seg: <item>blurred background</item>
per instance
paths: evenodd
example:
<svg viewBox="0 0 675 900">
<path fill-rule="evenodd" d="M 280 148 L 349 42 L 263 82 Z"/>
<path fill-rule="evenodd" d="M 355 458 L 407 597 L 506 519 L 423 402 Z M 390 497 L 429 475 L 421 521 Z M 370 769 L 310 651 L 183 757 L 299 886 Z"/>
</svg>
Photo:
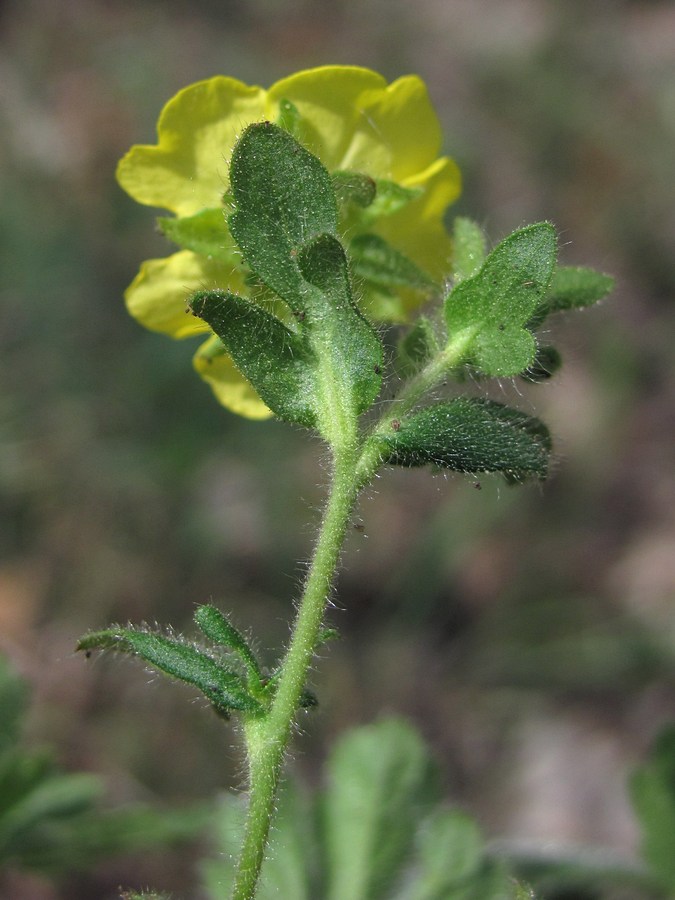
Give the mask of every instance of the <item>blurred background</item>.
<svg viewBox="0 0 675 900">
<path fill-rule="evenodd" d="M 632 855 L 637 838 L 624 783 L 662 723 L 675 718 L 675 479 L 674 455 L 675 197 L 675 3 L 597 0 L 330 0 L 3 0 L 0 20 L 0 647 L 34 689 L 27 739 L 54 746 L 62 766 L 104 774 L 115 804 L 135 798 L 176 805 L 243 783 L 236 739 L 189 691 L 149 677 L 142 666 L 111 658 L 75 658 L 72 648 L 81 632 L 113 622 L 161 622 L 188 629 L 195 604 L 213 600 L 255 635 L 265 659 L 284 641 L 321 505 L 326 462 L 318 442 L 283 424 L 246 422 L 220 409 L 190 367 L 194 346 L 147 333 L 126 315 L 121 295 L 142 261 L 170 250 L 154 229 L 153 211 L 133 203 L 114 183 L 114 164 L 132 143 L 152 143 L 161 105 L 186 83 L 220 73 L 265 86 L 297 69 L 333 62 L 366 65 L 392 79 L 412 71 L 424 77 L 443 124 L 445 147 L 464 171 L 464 194 L 453 210 L 480 220 L 494 242 L 524 223 L 550 218 L 560 231 L 562 263 L 597 266 L 618 279 L 611 300 L 553 323 L 565 366 L 551 384 L 517 388 L 516 401 L 551 425 L 557 461 L 549 483 L 512 489 L 497 479 L 446 478 L 426 472 L 386 472 L 362 503 L 344 558 L 331 620 L 343 637 L 327 649 L 313 680 L 322 705 L 303 718 L 292 765 L 308 783 L 316 783 L 330 743 L 346 728 L 394 711 L 411 719 L 434 748 L 448 799 L 475 813 L 487 835 L 592 843 Z M 112 898 L 117 884 L 148 883 L 193 897 L 192 857 L 176 855 L 113 862 L 27 897 Z"/>
</svg>

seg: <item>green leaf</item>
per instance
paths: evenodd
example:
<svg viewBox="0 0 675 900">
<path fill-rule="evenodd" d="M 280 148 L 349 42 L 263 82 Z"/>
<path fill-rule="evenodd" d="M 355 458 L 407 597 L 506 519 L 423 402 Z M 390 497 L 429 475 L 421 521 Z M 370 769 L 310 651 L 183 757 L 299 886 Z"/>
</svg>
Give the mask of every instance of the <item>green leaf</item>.
<svg viewBox="0 0 675 900">
<path fill-rule="evenodd" d="M 633 774 L 630 785 L 632 801 L 639 820 L 642 836 L 642 855 L 664 887 L 675 892 L 675 726 L 671 725 L 662 732 L 655 744 L 646 763 Z"/>
<path fill-rule="evenodd" d="M 551 280 L 556 258 L 556 240 L 554 228 L 548 223 L 539 223 L 516 231 L 501 242 L 489 255 L 478 273 L 456 285 L 446 299 L 445 310 L 451 346 L 454 342 L 461 348 L 464 360 L 471 363 L 488 375 L 497 376 L 515 375 L 527 368 L 533 362 L 536 347 L 532 334 L 524 327 L 542 301 Z"/>
<path fill-rule="evenodd" d="M 296 138 L 300 139 L 302 128 L 302 118 L 300 113 L 296 106 L 286 98 L 282 98 L 279 103 L 279 112 L 277 118 L 276 124 L 281 128 Z"/>
<path fill-rule="evenodd" d="M 230 229 L 251 268 L 296 312 L 303 311 L 305 287 L 295 258 L 300 247 L 322 234 L 335 234 L 337 227 L 337 205 L 331 177 L 319 160 L 305 149 L 287 132 L 270 123 L 258 123 L 248 127 L 237 143 L 232 155 L 230 174 L 231 187 L 236 210 L 229 218 Z"/>
<path fill-rule="evenodd" d="M 389 888 L 399 875 L 411 851 L 420 808 L 428 793 L 431 768 L 428 753 L 416 732 L 402 721 L 387 720 L 348 734 L 334 749 L 328 765 L 329 785 L 324 796 L 323 817 L 327 879 L 326 900 L 376 900 L 386 896 Z"/>
<path fill-rule="evenodd" d="M 111 649 L 136 655 L 156 669 L 175 678 L 198 688 L 221 714 L 227 715 L 233 710 L 255 713 L 261 712 L 262 708 L 256 699 L 249 694 L 240 675 L 226 668 L 202 650 L 182 640 L 154 632 L 131 628 L 113 628 L 88 634 L 79 641 L 77 650 Z"/>
<path fill-rule="evenodd" d="M 368 225 L 380 219 L 394 214 L 405 208 L 408 204 L 421 196 L 424 192 L 422 188 L 414 187 L 415 188 L 405 187 L 396 182 L 385 179 L 375 179 L 376 190 L 375 196 L 371 203 L 364 209 L 359 211 L 359 221 L 364 225 Z"/>
<path fill-rule="evenodd" d="M 453 277 L 456 283 L 477 274 L 483 264 L 486 253 L 485 236 L 483 231 L 477 223 L 465 217 L 457 217 L 454 222 L 453 233 Z"/>
<path fill-rule="evenodd" d="M 398 346 L 399 366 L 403 376 L 408 377 L 418 371 L 438 352 L 439 348 L 435 330 L 431 321 L 424 316 L 420 316 L 409 331 L 403 335 Z"/>
<path fill-rule="evenodd" d="M 538 383 L 548 380 L 558 371 L 562 364 L 562 359 L 557 349 L 551 346 L 540 346 L 537 349 L 534 361 L 531 364 L 525 371 L 520 373 L 520 377 L 529 382 Z"/>
<path fill-rule="evenodd" d="M 313 374 L 311 368 L 314 364 L 306 340 L 292 331 L 277 318 L 258 306 L 238 296 L 222 290 L 196 292 L 189 300 L 189 306 L 194 315 L 208 323 L 230 353 L 236 366 L 250 382 L 267 406 L 281 419 L 311 427 L 316 423 Z"/>
<path fill-rule="evenodd" d="M 18 676 L 4 657 L 0 655 L 0 721 L 3 725 L 0 729 L 0 759 L 6 751 L 11 749 L 19 738 L 23 714 L 27 704 L 27 686 L 23 679 Z"/>
<path fill-rule="evenodd" d="M 217 644 L 228 648 L 239 656 L 247 670 L 249 679 L 258 687 L 261 680 L 261 672 L 255 654 L 244 637 L 217 608 L 211 605 L 202 605 L 195 611 L 194 620 L 204 635 Z"/>
<path fill-rule="evenodd" d="M 480 874 L 483 863 L 484 844 L 479 829 L 472 819 L 458 811 L 441 809 L 423 824 L 418 834 L 417 877 L 406 900 L 444 900 L 449 896 L 455 897 L 458 889 L 464 887 Z"/>
<path fill-rule="evenodd" d="M 493 401 L 461 397 L 422 409 L 401 421 L 393 420 L 390 434 L 382 437 L 387 450 L 385 462 L 406 466 L 432 464 L 464 473 L 501 472 L 517 482 L 529 477 L 546 478 L 551 443 L 548 430 L 540 420 Z"/>
<path fill-rule="evenodd" d="M 357 308 L 352 298 L 348 267 L 344 251 L 340 243 L 328 234 L 324 234 L 311 243 L 302 247 L 297 257 L 303 279 L 316 290 L 306 291 L 307 318 L 304 324 L 314 352 L 323 362 L 317 369 L 317 417 L 334 417 L 338 406 L 347 416 L 357 415 L 369 408 L 379 392 L 381 384 L 381 368 L 383 364 L 383 347 L 374 330 Z M 330 434 L 331 426 L 324 425 L 322 434 L 330 440 L 340 436 Z"/>
<path fill-rule="evenodd" d="M 215 259 L 238 266 L 242 260 L 226 224 L 224 208 L 203 209 L 193 216 L 177 218 L 163 217 L 158 218 L 158 224 L 165 236 L 180 246 L 211 259 Z"/>
<path fill-rule="evenodd" d="M 344 170 L 333 172 L 331 176 L 339 207 L 347 212 L 351 204 L 361 208 L 366 208 L 374 201 L 377 191 L 377 182 L 369 176 L 359 173 Z"/>
<path fill-rule="evenodd" d="M 553 312 L 590 306 L 602 299 L 613 289 L 615 281 L 612 277 L 588 268 L 580 267 L 558 267 L 554 273 L 545 300 L 549 312 Z"/>
<path fill-rule="evenodd" d="M 355 276 L 384 287 L 409 287 L 415 289 L 433 290 L 438 287 L 431 278 L 414 263 L 380 236 L 373 234 L 363 234 L 357 236 L 350 241 L 348 249 L 352 270 Z"/>
</svg>

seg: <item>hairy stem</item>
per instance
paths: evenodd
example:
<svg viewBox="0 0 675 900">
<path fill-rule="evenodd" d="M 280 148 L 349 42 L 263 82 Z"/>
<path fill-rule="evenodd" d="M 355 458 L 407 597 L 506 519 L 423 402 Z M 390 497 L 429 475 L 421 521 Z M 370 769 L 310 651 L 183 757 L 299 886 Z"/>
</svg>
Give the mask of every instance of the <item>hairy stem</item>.
<svg viewBox="0 0 675 900">
<path fill-rule="evenodd" d="M 298 610 L 290 643 L 283 662 L 274 701 L 268 714 L 263 718 L 249 720 L 245 727 L 249 764 L 249 807 L 244 840 L 239 859 L 233 892 L 233 900 L 251 900 L 254 896 L 267 841 L 282 764 L 290 736 L 293 721 L 315 652 L 330 591 L 345 535 L 359 490 L 355 475 L 355 452 L 351 449 L 336 453 L 331 487 L 318 540 Z"/>
</svg>

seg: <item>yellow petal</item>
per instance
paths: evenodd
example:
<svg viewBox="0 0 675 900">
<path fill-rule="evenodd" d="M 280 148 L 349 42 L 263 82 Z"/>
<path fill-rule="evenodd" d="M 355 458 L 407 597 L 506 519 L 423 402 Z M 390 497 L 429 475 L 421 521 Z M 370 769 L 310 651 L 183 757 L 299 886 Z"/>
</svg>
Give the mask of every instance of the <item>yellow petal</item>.
<svg viewBox="0 0 675 900">
<path fill-rule="evenodd" d="M 229 183 L 227 172 L 230 155 L 237 138 L 246 125 L 264 118 L 265 92 L 262 88 L 249 86 L 233 78 L 218 76 L 184 88 L 166 104 L 158 120 L 158 145 L 135 145 L 118 164 L 117 177 L 120 184 L 137 202 L 170 210 L 181 216 L 191 215 L 206 207 L 218 207 L 223 192 Z"/>
<path fill-rule="evenodd" d="M 271 417 L 273 414 L 260 398 L 249 383 L 236 368 L 217 337 L 211 337 L 199 348 L 193 359 L 194 367 L 199 374 L 210 386 L 219 402 L 230 411 L 250 419 L 261 420 Z"/>
<path fill-rule="evenodd" d="M 392 243 L 395 247 L 408 256 L 435 280 L 441 280 L 448 274 L 451 249 L 451 242 L 444 225 L 443 216 L 447 207 L 458 198 L 461 188 L 461 179 L 459 171 L 453 160 L 444 157 L 437 160 L 423 172 L 402 182 L 407 187 L 423 187 L 425 192 L 398 212 L 379 220 L 373 229 Z"/>
<path fill-rule="evenodd" d="M 352 66 L 326 66 L 299 72 L 272 85 L 268 92 L 268 117 L 274 120 L 280 99 L 290 100 L 297 108 L 303 120 L 303 141 L 309 150 L 317 155 L 329 170 L 340 168 L 348 150 L 360 117 L 358 102 L 359 97 L 369 92 L 385 91 L 386 81 L 380 75 L 368 69 Z M 380 173 L 365 169 L 370 174 L 375 175 Z"/>
<path fill-rule="evenodd" d="M 384 89 L 364 92 L 357 100 L 359 114 L 353 137 L 341 163 L 342 168 L 359 171 L 401 182 L 426 168 L 436 159 L 441 143 L 441 128 L 431 105 L 426 87 L 420 78 L 411 75 L 399 79 Z"/>
<path fill-rule="evenodd" d="M 129 313 L 147 328 L 178 338 L 182 338 L 210 331 L 206 323 L 187 312 L 186 300 L 194 290 L 220 288 L 238 291 L 243 287 L 241 278 L 231 266 L 208 259 L 192 252 L 184 250 L 162 259 L 151 259 L 143 263 L 138 274 L 124 294 Z"/>
</svg>

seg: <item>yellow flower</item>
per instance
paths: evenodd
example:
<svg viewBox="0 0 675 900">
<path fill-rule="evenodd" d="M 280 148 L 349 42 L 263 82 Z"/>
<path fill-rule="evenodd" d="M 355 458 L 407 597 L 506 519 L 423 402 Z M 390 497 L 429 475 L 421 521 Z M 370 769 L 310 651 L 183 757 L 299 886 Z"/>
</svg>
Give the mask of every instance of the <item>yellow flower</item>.
<svg viewBox="0 0 675 900">
<path fill-rule="evenodd" d="M 440 128 L 423 82 L 416 76 L 405 76 L 388 85 L 380 75 L 362 67 L 326 66 L 293 74 L 265 90 L 221 75 L 185 88 L 167 103 L 158 120 L 158 144 L 133 146 L 118 164 L 117 178 L 124 190 L 140 203 L 169 210 L 178 217 L 190 217 L 204 210 L 223 208 L 223 195 L 228 189 L 229 156 L 244 127 L 259 120 L 278 120 L 287 100 L 299 116 L 299 139 L 330 171 L 353 170 L 407 189 L 405 206 L 394 203 L 368 220 L 368 231 L 383 237 L 433 279 L 440 281 L 447 272 L 450 243 L 443 225 L 444 212 L 460 191 L 460 176 L 452 159 L 438 156 L 441 140 Z M 246 294 L 246 268 L 223 225 L 223 246 L 216 258 L 186 248 L 164 259 L 146 261 L 125 294 L 129 312 L 147 327 L 178 338 L 209 331 L 205 323 L 186 313 L 185 299 L 195 290 L 218 287 Z M 262 419 L 271 413 L 239 373 L 217 340 L 211 336 L 195 355 L 195 367 L 211 385 L 221 403 L 238 414 Z M 405 292 L 397 299 L 369 296 L 366 284 L 362 301 L 371 317 L 400 322 L 424 297 Z"/>
</svg>

